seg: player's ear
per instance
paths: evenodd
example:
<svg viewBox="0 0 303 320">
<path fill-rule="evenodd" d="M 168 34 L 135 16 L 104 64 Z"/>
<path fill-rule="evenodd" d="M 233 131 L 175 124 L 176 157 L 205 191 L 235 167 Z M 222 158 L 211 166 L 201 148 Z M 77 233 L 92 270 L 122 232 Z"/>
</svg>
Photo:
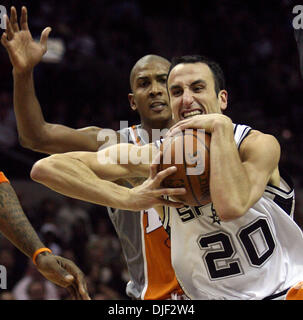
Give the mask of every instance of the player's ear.
<svg viewBox="0 0 303 320">
<path fill-rule="evenodd" d="M 131 107 L 133 111 L 137 110 L 137 107 L 135 102 L 134 95 L 133 93 L 129 93 L 128 95 L 128 99 Z"/>
<path fill-rule="evenodd" d="M 228 94 L 226 90 L 221 90 L 218 95 L 219 103 L 220 103 L 220 107 L 221 111 L 222 111 L 226 110 L 228 102 Z"/>
</svg>

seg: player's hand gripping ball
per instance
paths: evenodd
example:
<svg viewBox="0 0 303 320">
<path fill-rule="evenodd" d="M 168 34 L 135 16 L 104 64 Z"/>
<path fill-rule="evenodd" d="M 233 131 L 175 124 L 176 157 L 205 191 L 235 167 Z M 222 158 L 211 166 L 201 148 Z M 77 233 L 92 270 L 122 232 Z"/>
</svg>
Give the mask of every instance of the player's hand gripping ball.
<svg viewBox="0 0 303 320">
<path fill-rule="evenodd" d="M 160 149 L 162 152 L 162 156 L 159 168 L 159 172 L 171 166 L 176 166 L 177 170 L 175 173 L 169 176 L 162 181 L 162 186 L 168 188 L 177 188 L 184 187 L 187 191 L 185 195 L 174 197 L 175 200 L 183 202 L 185 205 L 194 206 L 199 206 L 204 205 L 210 202 L 209 182 L 210 172 L 210 146 L 211 136 L 203 130 L 191 129 L 187 129 L 171 137 L 164 139 Z"/>
</svg>

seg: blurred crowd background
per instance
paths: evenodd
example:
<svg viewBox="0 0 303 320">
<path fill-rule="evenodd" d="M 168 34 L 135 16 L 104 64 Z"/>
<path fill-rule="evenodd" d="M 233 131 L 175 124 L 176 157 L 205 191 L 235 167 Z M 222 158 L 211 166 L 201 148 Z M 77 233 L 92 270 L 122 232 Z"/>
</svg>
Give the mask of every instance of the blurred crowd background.
<svg viewBox="0 0 303 320">
<path fill-rule="evenodd" d="M 288 0 L 246 1 L 217 0 L 181 1 L 92 0 L 88 1 L 72 0 L 45 0 L 41 1 L 0 1 L 8 10 L 12 4 L 16 6 L 19 14 L 21 5 L 27 5 L 29 13 L 29 25 L 34 38 L 39 39 L 41 31 L 47 26 L 52 26 L 49 44 L 49 52 L 35 70 L 36 92 L 41 104 L 47 122 L 59 123 L 75 128 L 94 125 L 106 128 L 119 129 L 120 120 L 127 120 L 130 125 L 137 123 L 139 119 L 138 115 L 130 109 L 127 98 L 129 87 L 129 73 L 136 60 L 149 53 L 161 55 L 169 59 L 177 55 L 198 53 L 212 57 L 219 62 L 225 72 L 229 96 L 229 109 L 226 113 L 237 123 L 249 124 L 254 128 L 276 136 L 282 147 L 281 163 L 288 171 L 295 183 L 297 200 L 295 218 L 301 228 L 303 224 L 303 168 L 302 164 L 303 142 L 303 105 L 302 94 L 303 84 L 300 75 L 299 59 L 292 24 L 293 15 L 292 10 L 298 2 Z M 45 155 L 26 150 L 19 145 L 12 101 L 13 91 L 12 68 L 5 50 L 0 47 L 0 150 L 1 168 L 10 179 L 31 222 L 43 240 L 54 252 L 73 259 L 86 274 L 92 299 L 128 299 L 125 294 L 125 285 L 128 280 L 128 275 L 120 245 L 105 208 L 60 196 L 30 181 L 29 172 L 34 162 Z M 66 292 L 42 280 L 28 259 L 1 236 L 0 247 L 0 264 L 7 267 L 8 290 L 1 290 L 0 299 L 69 299 Z"/>
</svg>

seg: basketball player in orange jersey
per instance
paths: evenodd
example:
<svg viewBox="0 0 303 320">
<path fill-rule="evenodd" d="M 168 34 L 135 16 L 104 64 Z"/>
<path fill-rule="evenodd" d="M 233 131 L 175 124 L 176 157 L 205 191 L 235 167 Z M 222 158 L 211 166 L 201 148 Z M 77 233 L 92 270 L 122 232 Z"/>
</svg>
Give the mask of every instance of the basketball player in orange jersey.
<svg viewBox="0 0 303 320">
<path fill-rule="evenodd" d="M 13 244 L 22 252 L 27 256 L 32 259 L 38 270 L 47 280 L 51 281 L 57 285 L 67 288 L 73 298 L 81 300 L 90 300 L 87 290 L 84 275 L 80 269 L 70 260 L 62 257 L 53 255 L 50 249 L 46 248 L 39 238 L 23 211 L 16 194 L 3 172 L 0 172 L 0 232 Z"/>
<path fill-rule="evenodd" d="M 37 151 L 49 154 L 79 150 L 84 151 L 97 151 L 102 143 L 96 139 L 101 128 L 95 127 L 90 127 L 77 130 L 62 125 L 49 123 L 45 121 L 38 101 L 35 94 L 33 76 L 33 69 L 40 61 L 47 48 L 47 39 L 51 29 L 46 27 L 41 34 L 40 43 L 34 43 L 28 28 L 26 7 L 22 7 L 20 26 L 17 21 L 17 12 L 12 6 L 10 18 L 7 22 L 7 29 L 0 40 L 8 52 L 13 67 L 14 87 L 14 105 L 20 142 L 25 147 Z M 127 286 L 127 294 L 133 299 L 168 299 L 172 297 L 181 297 L 183 293 L 176 279 L 170 260 L 170 242 L 157 214 L 153 209 L 125 214 L 125 212 L 108 208 L 109 215 L 119 236 L 131 279 Z M 141 145 L 147 143 L 151 140 L 151 132 L 153 128 L 168 128 L 173 124 L 166 88 L 166 78 L 170 63 L 165 59 L 158 56 L 150 55 L 144 57 L 137 62 L 130 73 L 130 83 L 132 91 L 128 97 L 132 109 L 139 112 L 141 124 L 133 127 L 123 129 L 120 133 L 123 138 L 129 139 L 132 143 Z M 149 137 L 143 134 L 143 129 L 148 133 Z"/>
<path fill-rule="evenodd" d="M 227 107 L 228 98 L 223 72 L 217 63 L 201 56 L 186 56 L 173 59 L 168 76 L 167 84 L 173 115 L 178 122 L 172 127 L 169 136 L 188 128 L 202 129 L 211 134 L 210 153 L 210 202 L 200 207 L 183 206 L 179 203 L 166 203 L 162 196 L 169 196 L 186 191 L 181 188 L 170 189 L 161 187 L 162 180 L 177 169 L 173 166 L 157 173 L 156 165 L 150 165 L 158 154 L 159 142 L 140 147 L 129 144 L 114 145 L 97 153 L 75 152 L 50 156 L 36 163 L 31 174 L 33 179 L 63 194 L 91 202 L 111 206 L 114 202 L 119 208 L 135 210 L 151 207 L 157 207 L 165 228 L 170 233 L 172 262 L 177 277 L 186 295 L 191 299 L 248 300 L 273 299 L 283 299 L 295 296 L 303 276 L 303 232 L 293 220 L 294 204 L 294 193 L 292 181 L 279 167 L 280 147 L 276 139 L 272 136 L 253 129 L 245 125 L 234 124 L 223 112 Z M 126 179 L 140 177 L 148 178 L 143 184 L 132 189 L 128 189 L 113 182 L 122 177 Z M 131 160 L 134 155 L 140 155 L 143 162 L 125 161 L 127 154 Z"/>
</svg>

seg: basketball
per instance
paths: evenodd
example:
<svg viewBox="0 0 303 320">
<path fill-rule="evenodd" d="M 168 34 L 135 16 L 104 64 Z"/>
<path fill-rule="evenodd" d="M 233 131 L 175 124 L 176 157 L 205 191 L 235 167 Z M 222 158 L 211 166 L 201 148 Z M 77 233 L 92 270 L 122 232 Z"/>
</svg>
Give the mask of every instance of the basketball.
<svg viewBox="0 0 303 320">
<path fill-rule="evenodd" d="M 162 182 L 162 186 L 168 188 L 177 188 L 184 187 L 187 191 L 185 195 L 172 197 L 177 201 L 180 201 L 189 206 L 199 206 L 204 205 L 210 202 L 209 182 L 210 170 L 210 144 L 211 136 L 203 130 L 187 129 L 172 137 L 163 140 L 160 150 L 162 151 L 162 155 L 161 162 L 159 166 L 160 171 L 164 170 L 169 167 L 173 166 L 177 166 L 177 171 L 166 178 Z"/>
</svg>

